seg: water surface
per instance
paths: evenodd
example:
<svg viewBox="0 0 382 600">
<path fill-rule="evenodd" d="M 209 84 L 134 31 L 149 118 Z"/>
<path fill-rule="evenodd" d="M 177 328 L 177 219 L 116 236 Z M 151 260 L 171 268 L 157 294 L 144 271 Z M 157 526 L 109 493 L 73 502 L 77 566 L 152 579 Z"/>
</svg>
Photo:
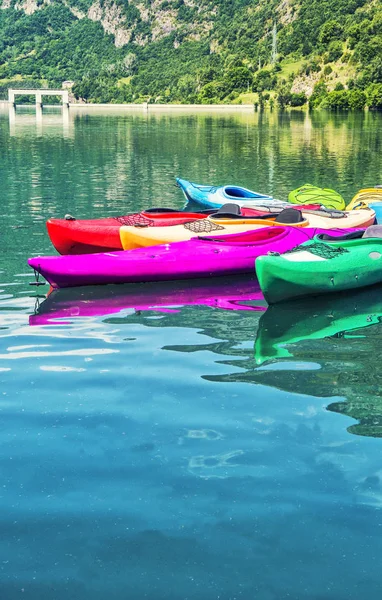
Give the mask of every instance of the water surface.
<svg viewBox="0 0 382 600">
<path fill-rule="evenodd" d="M 0 310 L 1 345 L 0 350 L 1 537 L 0 588 L 4 600 L 132 599 L 312 600 L 379 599 L 382 542 L 380 321 L 382 313 L 382 289 L 265 312 L 253 276 L 231 282 L 225 297 L 218 283 L 206 283 L 66 291 L 44 300 L 45 289 L 29 287 L 33 275 L 25 263 L 28 256 L 53 252 L 44 227 L 45 218 L 70 213 L 78 217 L 118 215 L 155 205 L 183 207 L 181 192 L 173 185 L 176 175 L 203 183 L 237 183 L 284 199 L 290 189 L 307 182 L 340 190 L 347 202 L 360 187 L 380 183 L 381 116 L 376 113 L 333 115 L 327 113 L 161 114 L 89 111 L 71 112 L 66 120 L 57 109 L 47 109 L 38 120 L 32 110 L 20 110 L 10 120 L 7 112 L 0 113 L 0 167 L 2 234 Z M 65 307 L 63 319 L 54 314 Z"/>
</svg>

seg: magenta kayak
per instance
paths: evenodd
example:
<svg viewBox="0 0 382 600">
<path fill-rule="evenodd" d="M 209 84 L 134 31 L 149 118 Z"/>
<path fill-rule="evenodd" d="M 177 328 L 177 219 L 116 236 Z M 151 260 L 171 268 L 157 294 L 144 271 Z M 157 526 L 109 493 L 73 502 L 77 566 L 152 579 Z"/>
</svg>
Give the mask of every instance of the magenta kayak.
<svg viewBox="0 0 382 600">
<path fill-rule="evenodd" d="M 315 235 L 327 232 L 317 228 L 298 228 L 283 226 L 274 226 L 247 232 L 225 236 L 199 237 L 186 241 L 135 249 L 128 251 L 120 251 L 87 255 L 39 256 L 28 260 L 28 264 L 54 287 L 59 288 L 89 285 L 159 281 L 216 276 L 254 272 L 254 260 L 270 251 L 282 253 L 310 239 Z M 344 229 L 331 229 L 330 235 L 344 235 Z"/>
</svg>

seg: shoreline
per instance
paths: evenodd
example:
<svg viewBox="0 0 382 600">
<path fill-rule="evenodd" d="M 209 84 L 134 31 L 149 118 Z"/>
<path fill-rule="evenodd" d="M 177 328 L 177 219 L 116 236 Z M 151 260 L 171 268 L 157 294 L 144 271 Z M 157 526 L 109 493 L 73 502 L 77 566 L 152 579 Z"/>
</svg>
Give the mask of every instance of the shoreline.
<svg viewBox="0 0 382 600">
<path fill-rule="evenodd" d="M 138 104 L 131 103 L 127 104 L 115 104 L 109 103 L 105 104 L 101 103 L 69 103 L 69 109 L 94 109 L 101 108 L 127 110 L 138 110 L 146 112 L 159 111 L 181 110 L 212 111 L 254 111 L 254 104 L 177 104 L 150 104 L 146 103 Z M 0 100 L 0 108 L 9 108 L 13 105 L 7 100 Z M 37 106 L 34 104 L 18 104 L 15 108 L 29 108 Z M 43 107 L 62 107 L 62 104 L 47 104 Z"/>
</svg>

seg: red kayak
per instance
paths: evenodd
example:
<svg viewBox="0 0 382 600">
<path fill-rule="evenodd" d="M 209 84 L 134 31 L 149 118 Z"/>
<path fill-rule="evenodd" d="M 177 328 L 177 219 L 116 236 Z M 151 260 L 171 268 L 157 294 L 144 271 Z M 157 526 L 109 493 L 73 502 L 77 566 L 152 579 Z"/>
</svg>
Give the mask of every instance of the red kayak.
<svg viewBox="0 0 382 600">
<path fill-rule="evenodd" d="M 156 208 L 138 213 L 123 216 L 86 220 L 78 220 L 69 216 L 64 219 L 51 218 L 46 223 L 48 234 L 53 245 L 60 254 L 82 254 L 121 250 L 123 249 L 120 241 L 119 230 L 122 225 L 145 227 L 182 224 L 205 217 L 215 211 L 209 211 L 198 213 L 187 213 L 170 209 Z"/>
<path fill-rule="evenodd" d="M 46 223 L 48 234 L 53 245 L 58 252 L 63 255 L 96 253 L 123 250 L 120 239 L 119 230 L 122 225 L 127 225 L 139 227 L 150 227 L 178 225 L 205 218 L 209 215 L 219 213 L 230 214 L 232 210 L 232 204 L 226 204 L 220 210 L 212 209 L 199 212 L 189 212 L 179 211 L 167 208 L 155 208 L 125 216 L 104 218 L 105 219 L 78 220 L 73 217 L 68 216 L 64 219 L 51 218 Z M 266 209 L 262 210 L 246 208 L 240 208 L 240 215 L 247 217 L 258 217 L 269 213 Z M 298 209 L 297 204 L 292 207 Z M 318 206 L 312 208 L 318 209 Z"/>
</svg>

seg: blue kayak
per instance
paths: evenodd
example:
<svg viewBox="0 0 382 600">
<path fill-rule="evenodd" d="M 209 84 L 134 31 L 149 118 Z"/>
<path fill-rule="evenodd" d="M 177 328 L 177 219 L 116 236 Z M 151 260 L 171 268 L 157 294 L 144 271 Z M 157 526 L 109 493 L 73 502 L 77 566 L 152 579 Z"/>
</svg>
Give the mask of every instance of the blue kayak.
<svg viewBox="0 0 382 600">
<path fill-rule="evenodd" d="M 242 187 L 230 185 L 224 186 L 220 186 L 202 185 L 190 182 L 184 179 L 176 178 L 177 185 L 181 188 L 187 201 L 192 201 L 200 204 L 206 207 L 219 208 L 228 202 L 234 203 L 242 207 L 255 208 L 262 206 L 282 209 L 289 205 L 290 208 L 290 203 L 280 201 L 275 199 L 271 196 L 255 192 Z"/>
</svg>

